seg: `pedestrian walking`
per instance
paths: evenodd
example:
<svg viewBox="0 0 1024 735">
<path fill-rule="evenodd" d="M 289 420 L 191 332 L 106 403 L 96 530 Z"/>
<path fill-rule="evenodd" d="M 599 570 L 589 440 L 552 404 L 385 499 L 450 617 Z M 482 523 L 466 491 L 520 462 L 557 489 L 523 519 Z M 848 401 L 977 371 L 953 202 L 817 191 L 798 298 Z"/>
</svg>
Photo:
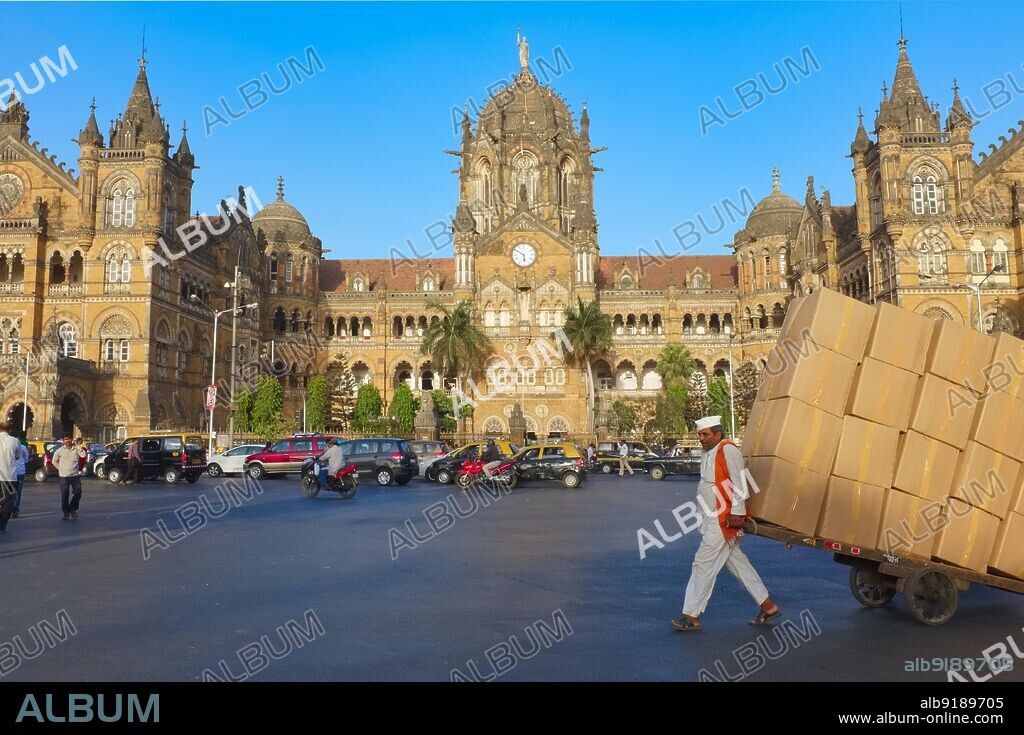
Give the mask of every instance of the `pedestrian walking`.
<svg viewBox="0 0 1024 735">
<path fill-rule="evenodd" d="M 628 470 L 631 477 L 634 473 L 628 461 L 629 453 L 628 445 L 624 441 L 620 440 L 618 444 L 619 468 L 619 477 L 623 476 L 624 470 Z"/>
<path fill-rule="evenodd" d="M 19 440 L 9 434 L 10 424 L 5 422 L 0 424 L 0 534 L 6 534 L 6 528 L 16 506 L 17 498 L 16 482 L 17 478 L 17 462 L 21 455 Z"/>
<path fill-rule="evenodd" d="M 588 469 L 593 469 L 595 463 L 596 455 L 596 449 L 595 445 L 592 441 L 587 448 L 588 465 Z"/>
<path fill-rule="evenodd" d="M 30 457 L 27 442 L 23 437 L 19 440 L 20 451 L 15 470 L 16 478 L 16 495 L 12 514 L 12 518 L 18 517 L 20 510 L 20 506 L 27 468 Z"/>
<path fill-rule="evenodd" d="M 141 445 L 142 441 L 141 437 L 130 444 L 128 452 L 128 468 L 123 479 L 122 484 L 138 484 L 140 480 L 140 474 L 142 462 Z"/>
<path fill-rule="evenodd" d="M 64 520 L 77 518 L 82 492 L 80 462 L 86 455 L 86 449 L 80 444 L 74 443 L 70 435 L 65 435 L 62 446 L 57 448 L 52 457 L 52 463 L 58 470 L 61 504 Z"/>
<path fill-rule="evenodd" d="M 718 573 L 725 567 L 745 588 L 760 608 L 756 617 L 748 622 L 753 625 L 763 625 L 780 614 L 779 606 L 773 602 L 761 579 L 739 546 L 743 524 L 749 517 L 745 509 L 746 483 L 743 477 L 744 463 L 741 452 L 735 444 L 725 438 L 720 416 L 710 416 L 697 420 L 698 438 L 703 448 L 698 494 L 705 509 L 716 509 L 705 520 L 701 528 L 702 540 L 695 555 L 690 578 L 687 584 L 681 618 L 672 621 L 673 628 L 680 631 L 693 631 L 702 629 L 699 619 L 709 602 Z"/>
</svg>

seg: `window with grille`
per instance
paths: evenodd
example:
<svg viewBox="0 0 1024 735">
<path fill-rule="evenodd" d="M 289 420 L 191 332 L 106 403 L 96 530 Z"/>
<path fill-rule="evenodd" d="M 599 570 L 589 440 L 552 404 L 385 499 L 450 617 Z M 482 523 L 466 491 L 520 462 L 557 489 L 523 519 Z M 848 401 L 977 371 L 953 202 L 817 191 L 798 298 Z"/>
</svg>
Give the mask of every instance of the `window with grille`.
<svg viewBox="0 0 1024 735">
<path fill-rule="evenodd" d="M 60 325 L 58 329 L 59 351 L 62 356 L 76 358 L 78 355 L 78 348 L 76 336 L 76 331 L 74 325 L 65 322 Z"/>
</svg>

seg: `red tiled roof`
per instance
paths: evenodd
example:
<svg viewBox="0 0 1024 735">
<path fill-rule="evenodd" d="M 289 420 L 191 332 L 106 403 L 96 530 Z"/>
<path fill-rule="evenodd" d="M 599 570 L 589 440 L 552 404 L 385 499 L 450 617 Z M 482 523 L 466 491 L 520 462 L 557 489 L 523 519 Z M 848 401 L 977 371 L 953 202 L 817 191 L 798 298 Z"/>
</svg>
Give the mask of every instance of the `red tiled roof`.
<svg viewBox="0 0 1024 735">
<path fill-rule="evenodd" d="M 670 282 L 679 288 L 687 288 L 687 274 L 698 268 L 710 276 L 709 288 L 717 289 L 736 288 L 738 284 L 735 257 L 730 255 L 697 255 L 665 257 L 647 254 L 638 256 L 601 256 L 596 280 L 598 288 L 615 288 L 615 276 L 626 266 L 638 280 L 638 288 L 655 290 L 667 288 Z"/>
<path fill-rule="evenodd" d="M 436 286 L 438 290 L 450 289 L 453 281 L 455 260 L 451 258 L 431 258 L 410 260 L 368 259 L 325 260 L 320 264 L 319 273 L 320 291 L 348 291 L 347 280 L 358 274 L 368 278 L 370 290 L 409 291 L 419 290 L 419 279 L 429 271 L 440 280 Z"/>
</svg>

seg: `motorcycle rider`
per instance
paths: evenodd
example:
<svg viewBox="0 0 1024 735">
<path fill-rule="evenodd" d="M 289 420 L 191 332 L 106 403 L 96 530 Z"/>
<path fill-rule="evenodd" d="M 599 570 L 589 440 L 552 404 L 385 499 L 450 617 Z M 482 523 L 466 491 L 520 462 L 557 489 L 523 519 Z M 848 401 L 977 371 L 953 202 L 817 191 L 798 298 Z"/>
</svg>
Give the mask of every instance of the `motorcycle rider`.
<svg viewBox="0 0 1024 735">
<path fill-rule="evenodd" d="M 328 449 L 316 459 L 319 463 L 319 479 L 322 487 L 327 487 L 328 483 L 328 477 L 335 477 L 337 472 L 346 466 L 343 452 L 340 440 L 336 438 L 328 441 Z"/>
<path fill-rule="evenodd" d="M 486 463 L 483 467 L 483 471 L 488 479 L 492 479 L 492 470 L 498 467 L 502 462 L 502 457 L 501 453 L 493 439 L 488 439 L 480 460 Z"/>
</svg>

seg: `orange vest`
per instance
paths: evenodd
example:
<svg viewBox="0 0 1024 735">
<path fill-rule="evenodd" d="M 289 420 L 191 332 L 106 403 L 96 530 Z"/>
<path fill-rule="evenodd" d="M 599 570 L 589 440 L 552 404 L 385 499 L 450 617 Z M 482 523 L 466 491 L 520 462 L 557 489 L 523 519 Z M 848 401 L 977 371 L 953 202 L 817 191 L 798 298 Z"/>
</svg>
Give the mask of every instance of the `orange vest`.
<svg viewBox="0 0 1024 735">
<path fill-rule="evenodd" d="M 724 439 L 719 445 L 715 460 L 715 491 L 717 503 L 717 512 L 719 524 L 726 541 L 732 543 L 736 537 L 740 529 L 727 526 L 727 520 L 731 512 L 734 488 L 729 472 L 724 449 L 726 445 L 736 447 L 733 442 Z M 744 516 L 744 520 L 749 519 L 749 514 Z M 726 480 L 730 481 L 727 485 Z"/>
</svg>

